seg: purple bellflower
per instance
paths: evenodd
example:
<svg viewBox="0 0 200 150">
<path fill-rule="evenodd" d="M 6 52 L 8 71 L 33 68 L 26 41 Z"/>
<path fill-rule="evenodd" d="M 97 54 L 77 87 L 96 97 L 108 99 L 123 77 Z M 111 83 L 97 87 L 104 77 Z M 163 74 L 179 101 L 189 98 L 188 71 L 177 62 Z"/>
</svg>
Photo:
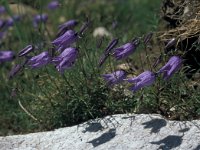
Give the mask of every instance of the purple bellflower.
<svg viewBox="0 0 200 150">
<path fill-rule="evenodd" d="M 46 14 L 39 14 L 35 16 L 34 15 L 33 22 L 33 26 L 36 27 L 37 27 L 39 23 L 44 22 L 42 23 L 46 23 L 48 19 L 48 15 Z"/>
<path fill-rule="evenodd" d="M 3 28 L 8 29 L 8 28 L 13 26 L 15 21 L 13 18 L 9 18 L 5 20 L 4 21 Z"/>
<path fill-rule="evenodd" d="M 99 65 L 100 68 L 106 60 L 110 54 L 112 50 L 118 43 L 118 39 L 113 39 L 115 40 L 112 40 L 104 51 L 104 53 L 100 58 L 98 66 Z"/>
<path fill-rule="evenodd" d="M 118 43 L 118 39 L 113 39 L 106 48 L 105 51 L 105 55 L 108 55 L 112 50 Z"/>
<path fill-rule="evenodd" d="M 0 32 L 0 40 L 4 38 L 6 32 Z"/>
<path fill-rule="evenodd" d="M 90 22 L 88 18 L 87 19 L 85 23 L 84 21 L 84 23 L 81 27 L 79 32 L 78 33 L 79 36 L 81 37 L 89 26 L 91 22 Z"/>
<path fill-rule="evenodd" d="M 60 3 L 56 0 L 52 0 L 47 6 L 48 9 L 53 10 L 57 9 L 60 5 Z"/>
<path fill-rule="evenodd" d="M 14 21 L 20 21 L 22 18 L 22 16 L 16 15 L 15 15 L 12 17 Z"/>
<path fill-rule="evenodd" d="M 5 25 L 3 25 L 7 28 L 12 27 L 13 26 L 15 22 L 20 21 L 21 17 L 17 15 L 15 15 L 11 17 L 6 20 L 5 21 Z"/>
<path fill-rule="evenodd" d="M 7 28 L 8 28 L 14 25 L 14 19 L 12 18 L 10 18 L 6 20 L 5 25 Z"/>
<path fill-rule="evenodd" d="M 59 25 L 58 29 L 59 27 L 59 31 L 57 35 L 60 36 L 64 34 L 67 30 L 70 30 L 74 28 L 78 23 L 78 21 L 74 20 L 70 20 L 66 22 L 60 25 Z"/>
<path fill-rule="evenodd" d="M 28 65 L 32 67 L 33 68 L 39 68 L 43 66 L 48 64 L 51 60 L 51 58 L 48 52 L 46 51 L 44 52 L 43 52 L 38 55 L 34 56 L 28 60 Z"/>
<path fill-rule="evenodd" d="M 175 38 L 171 38 L 173 39 L 169 40 L 165 47 L 165 49 L 168 49 L 175 45 L 177 41 Z"/>
<path fill-rule="evenodd" d="M 60 73 L 64 73 L 65 70 L 71 68 L 75 62 L 76 59 L 78 54 L 78 50 L 76 48 L 68 47 L 70 48 L 66 48 L 59 56 L 53 58 L 52 61 L 53 62 L 56 64 L 56 68 Z"/>
<path fill-rule="evenodd" d="M 114 54 L 114 55 L 117 61 L 118 60 L 125 59 L 126 58 L 136 50 L 137 46 L 135 43 L 128 43 L 124 45 L 122 45 L 122 46 L 115 49 Z"/>
<path fill-rule="evenodd" d="M 9 79 L 13 78 L 22 68 L 22 66 L 18 64 L 14 66 L 9 73 L 8 76 Z"/>
<path fill-rule="evenodd" d="M 182 64 L 182 59 L 178 56 L 172 56 L 169 60 L 158 72 L 158 74 L 163 73 L 163 76 L 164 80 L 168 80 L 175 72 L 179 70 Z"/>
<path fill-rule="evenodd" d="M 2 14 L 6 12 L 6 10 L 4 6 L 0 6 L 0 14 Z"/>
<path fill-rule="evenodd" d="M 103 76 L 101 77 L 103 77 L 106 82 L 107 80 L 107 85 L 110 86 L 115 85 L 113 84 L 117 84 L 123 81 L 124 78 L 125 80 L 127 73 L 126 72 L 122 70 L 119 70 L 112 73 L 108 74 L 101 75 Z"/>
<path fill-rule="evenodd" d="M 140 39 L 137 37 L 133 39 L 132 42 L 136 47 L 138 47 L 140 43 Z"/>
<path fill-rule="evenodd" d="M 5 21 L 1 19 L 0 20 L 0 30 L 4 27 L 5 23 Z"/>
<path fill-rule="evenodd" d="M 12 51 L 0 51 L 0 62 L 4 62 L 13 60 L 15 56 L 14 52 Z"/>
<path fill-rule="evenodd" d="M 20 57 L 25 56 L 34 50 L 34 47 L 31 45 L 29 45 L 27 46 L 18 53 L 19 58 Z"/>
<path fill-rule="evenodd" d="M 152 38 L 153 34 L 151 31 L 150 33 L 149 33 L 144 36 L 144 40 L 143 41 L 146 46 Z"/>
<path fill-rule="evenodd" d="M 142 73 L 136 77 L 128 79 L 124 79 L 127 81 L 134 84 L 130 89 L 131 91 L 135 92 L 142 88 L 146 86 L 148 86 L 152 85 L 155 81 L 156 77 L 155 73 L 154 73 L 150 71 L 146 71 Z"/>
<path fill-rule="evenodd" d="M 61 51 L 68 47 L 75 42 L 76 42 L 77 38 L 78 40 L 78 35 L 75 31 L 71 30 L 68 30 L 68 31 L 64 33 L 64 34 L 53 41 L 52 44 L 56 46 L 58 49 L 58 51 Z"/>
<path fill-rule="evenodd" d="M 11 79 L 17 74 L 21 71 L 22 71 L 24 67 L 28 61 L 28 59 L 26 59 L 22 64 L 18 64 L 14 66 L 13 67 L 9 73 L 8 76 L 9 79 Z"/>
</svg>

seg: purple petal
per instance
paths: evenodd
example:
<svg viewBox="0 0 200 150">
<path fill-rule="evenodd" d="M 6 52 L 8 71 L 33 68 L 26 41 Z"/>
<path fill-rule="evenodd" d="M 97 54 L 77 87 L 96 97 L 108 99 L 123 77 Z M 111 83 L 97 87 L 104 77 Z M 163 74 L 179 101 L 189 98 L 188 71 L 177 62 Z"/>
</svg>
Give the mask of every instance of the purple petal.
<svg viewBox="0 0 200 150">
<path fill-rule="evenodd" d="M 60 5 L 60 3 L 56 0 L 54 0 L 50 2 L 47 7 L 49 8 L 47 9 L 53 10 L 57 9 Z"/>
<path fill-rule="evenodd" d="M 13 51 L 0 51 L 0 62 L 10 61 L 14 59 L 15 55 Z"/>
<path fill-rule="evenodd" d="M 126 72 L 122 70 L 117 70 L 119 71 L 116 71 L 110 74 L 105 74 L 101 76 L 105 79 L 103 80 L 106 80 L 108 85 L 110 86 L 116 84 L 117 84 L 123 81 L 124 78 L 126 78 Z"/>
<path fill-rule="evenodd" d="M 6 11 L 5 7 L 4 6 L 0 6 L 0 14 L 7 12 Z"/>
<path fill-rule="evenodd" d="M 28 54 L 34 50 L 34 47 L 31 45 L 29 45 L 27 46 L 18 53 L 19 58 L 20 57 L 24 56 Z"/>
<path fill-rule="evenodd" d="M 114 54 L 114 55 L 116 59 L 116 60 L 125 59 L 126 58 L 136 50 L 136 48 L 135 44 L 131 43 L 128 43 L 120 47 L 115 49 Z"/>
</svg>

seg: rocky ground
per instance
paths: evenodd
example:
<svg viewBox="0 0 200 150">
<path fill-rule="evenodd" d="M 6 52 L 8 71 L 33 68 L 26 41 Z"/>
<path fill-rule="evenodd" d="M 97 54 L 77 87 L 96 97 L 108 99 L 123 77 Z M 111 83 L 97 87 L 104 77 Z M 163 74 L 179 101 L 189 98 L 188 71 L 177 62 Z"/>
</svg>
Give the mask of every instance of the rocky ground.
<svg viewBox="0 0 200 150">
<path fill-rule="evenodd" d="M 200 120 L 188 121 L 183 122 L 177 121 L 169 121 L 164 119 L 158 115 L 130 114 L 118 114 L 120 115 L 109 116 L 102 119 L 98 119 L 89 121 L 75 126 L 57 129 L 58 130 L 47 132 L 33 133 L 25 135 L 19 135 L 3 137 L 0 137 L 0 149 L 3 150 L 13 149 L 18 150 L 55 150 L 59 149 L 68 150 L 86 150 L 90 149 L 105 150 L 107 149 L 112 150 L 144 150 L 154 150 L 158 149 L 169 150 L 173 149 L 182 150 L 200 150 Z"/>
</svg>

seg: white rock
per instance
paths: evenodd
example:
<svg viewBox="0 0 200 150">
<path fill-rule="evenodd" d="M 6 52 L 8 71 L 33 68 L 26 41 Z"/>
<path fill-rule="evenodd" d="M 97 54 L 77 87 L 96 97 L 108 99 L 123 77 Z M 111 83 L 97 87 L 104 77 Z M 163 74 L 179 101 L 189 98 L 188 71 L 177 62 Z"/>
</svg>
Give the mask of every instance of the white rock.
<svg viewBox="0 0 200 150">
<path fill-rule="evenodd" d="M 0 149 L 3 150 L 13 149 L 16 150 L 88 150 L 92 149 L 99 150 L 151 150 L 162 149 L 167 150 L 171 149 L 178 150 L 200 150 L 200 120 L 190 121 L 180 122 L 182 121 L 168 121 L 164 119 L 158 115 L 146 115 L 142 114 L 138 115 L 132 114 L 131 115 L 123 114 L 124 115 L 118 114 L 120 115 L 109 116 L 102 119 L 98 119 L 89 121 L 82 124 L 70 127 L 62 128 L 58 129 L 54 131 L 47 132 L 33 133 L 25 135 L 17 135 L 4 137 L 0 137 Z"/>
</svg>

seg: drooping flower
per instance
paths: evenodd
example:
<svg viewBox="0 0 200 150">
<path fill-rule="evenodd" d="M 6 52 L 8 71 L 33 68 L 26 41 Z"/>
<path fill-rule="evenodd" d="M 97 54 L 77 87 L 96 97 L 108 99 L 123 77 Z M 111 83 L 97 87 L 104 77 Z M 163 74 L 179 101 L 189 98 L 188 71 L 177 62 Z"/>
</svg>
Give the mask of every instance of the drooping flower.
<svg viewBox="0 0 200 150">
<path fill-rule="evenodd" d="M 66 48 L 59 56 L 53 58 L 52 61 L 53 62 L 56 64 L 56 68 L 59 72 L 64 73 L 64 70 L 71 68 L 75 62 L 76 59 L 78 54 L 78 50 L 76 48 L 68 47 L 70 48 Z"/>
<path fill-rule="evenodd" d="M 105 55 L 103 54 L 100 58 L 98 65 L 100 67 L 101 67 L 108 57 L 110 55 Z"/>
<path fill-rule="evenodd" d="M 0 31 L 2 29 L 5 24 L 5 21 L 1 19 L 0 20 Z"/>
<path fill-rule="evenodd" d="M 7 19 L 5 23 L 5 27 L 9 28 L 10 27 L 14 25 L 14 21 L 13 18 L 8 18 L 10 19 Z"/>
<path fill-rule="evenodd" d="M 103 76 L 101 77 L 103 77 L 106 82 L 107 80 L 107 85 L 110 86 L 115 85 L 113 84 L 117 84 L 123 81 L 124 78 L 125 80 L 127 73 L 126 72 L 122 70 L 119 70 L 112 73 L 108 74 L 101 75 Z"/>
<path fill-rule="evenodd" d="M 105 53 L 103 54 L 107 55 L 111 52 L 114 47 L 118 44 L 118 39 L 113 39 L 108 45 L 105 50 Z"/>
<path fill-rule="evenodd" d="M 118 39 L 115 39 L 113 40 L 109 43 L 107 47 L 104 51 L 104 54 L 100 57 L 99 64 L 98 64 L 100 68 L 105 61 L 114 47 L 118 44 Z"/>
<path fill-rule="evenodd" d="M 124 79 L 130 83 L 131 83 L 135 84 L 129 89 L 134 92 L 135 92 L 140 89 L 146 86 L 148 86 L 152 85 L 155 81 L 156 77 L 155 73 L 154 73 L 150 71 L 146 71 L 142 73 L 136 77 L 128 79 Z"/>
<path fill-rule="evenodd" d="M 53 41 L 52 44 L 56 46 L 57 47 L 59 51 L 61 51 L 68 47 L 72 44 L 78 39 L 78 35 L 75 31 L 71 30 L 68 30 L 68 31 L 64 33 L 64 34 Z"/>
<path fill-rule="evenodd" d="M 15 56 L 14 52 L 12 51 L 0 51 L 0 62 L 4 62 L 13 60 Z"/>
<path fill-rule="evenodd" d="M 155 63 L 154 61 L 153 68 L 154 68 L 161 62 L 163 58 L 162 54 L 160 54 L 160 56 L 156 58 Z"/>
<path fill-rule="evenodd" d="M 0 6 L 0 14 L 2 14 L 6 12 L 6 10 L 4 6 Z"/>
<path fill-rule="evenodd" d="M 48 64 L 51 60 L 51 58 L 48 52 L 46 51 L 39 54 L 40 55 L 33 56 L 33 57 L 29 59 L 27 64 L 31 67 L 34 68 L 38 68 Z"/>
<path fill-rule="evenodd" d="M 82 36 L 88 27 L 89 27 L 90 23 L 89 19 L 87 18 L 86 22 L 84 22 L 84 23 L 81 27 L 79 32 L 78 33 L 79 36 Z"/>
<path fill-rule="evenodd" d="M 33 22 L 33 26 L 35 27 L 39 26 L 37 25 L 42 22 L 42 23 L 46 23 L 48 19 L 48 15 L 46 14 L 39 14 L 35 16 L 34 15 Z"/>
<path fill-rule="evenodd" d="M 23 17 L 19 15 L 16 15 L 12 16 L 13 20 L 16 21 L 20 21 L 22 18 Z"/>
<path fill-rule="evenodd" d="M 51 10 L 53 10 L 57 9 L 60 5 L 59 1 L 55 0 L 52 0 L 49 4 L 48 2 L 47 8 Z"/>
<path fill-rule="evenodd" d="M 179 70 L 182 64 L 182 59 L 178 56 L 172 56 L 169 60 L 158 72 L 158 74 L 163 73 L 163 78 L 166 80 L 170 78 L 175 72 Z"/>
<path fill-rule="evenodd" d="M 29 59 L 25 59 L 23 63 L 22 64 L 18 64 L 14 66 L 13 67 L 9 73 L 8 76 L 9 79 L 13 78 L 13 77 L 21 71 L 22 71 L 25 65 L 27 64 L 28 60 Z"/>
<path fill-rule="evenodd" d="M 9 79 L 13 78 L 22 68 L 22 66 L 18 64 L 14 66 L 9 73 L 8 76 Z"/>
<path fill-rule="evenodd" d="M 144 40 L 143 41 L 146 46 L 152 38 L 153 34 L 151 31 L 150 33 L 149 33 L 144 36 Z"/>
<path fill-rule="evenodd" d="M 29 45 L 27 46 L 18 53 L 19 58 L 20 57 L 25 56 L 34 50 L 34 47 L 31 45 Z"/>
<path fill-rule="evenodd" d="M 118 60 L 125 59 L 126 58 L 130 55 L 136 50 L 137 46 L 136 44 L 132 42 L 133 43 L 128 43 L 124 45 L 122 45 L 122 46 L 115 49 L 114 54 L 114 55 L 117 61 Z"/>
<path fill-rule="evenodd" d="M 8 28 L 13 26 L 15 22 L 19 21 L 21 18 L 20 16 L 16 15 L 15 15 L 11 17 L 6 20 L 5 21 L 4 27 Z"/>
<path fill-rule="evenodd" d="M 70 30 L 74 28 L 78 23 L 78 21 L 74 20 L 70 20 L 66 22 L 60 25 L 59 25 L 58 29 L 59 28 L 58 36 L 60 36 L 64 34 L 67 30 Z"/>
<path fill-rule="evenodd" d="M 0 32 L 0 40 L 4 38 L 6 32 Z"/>
<path fill-rule="evenodd" d="M 140 39 L 137 37 L 135 37 L 132 41 L 132 42 L 137 48 L 140 44 Z"/>
<path fill-rule="evenodd" d="M 170 49 L 176 45 L 177 41 L 175 38 L 171 38 L 173 39 L 169 40 L 164 49 L 165 51 L 166 54 Z"/>
</svg>

